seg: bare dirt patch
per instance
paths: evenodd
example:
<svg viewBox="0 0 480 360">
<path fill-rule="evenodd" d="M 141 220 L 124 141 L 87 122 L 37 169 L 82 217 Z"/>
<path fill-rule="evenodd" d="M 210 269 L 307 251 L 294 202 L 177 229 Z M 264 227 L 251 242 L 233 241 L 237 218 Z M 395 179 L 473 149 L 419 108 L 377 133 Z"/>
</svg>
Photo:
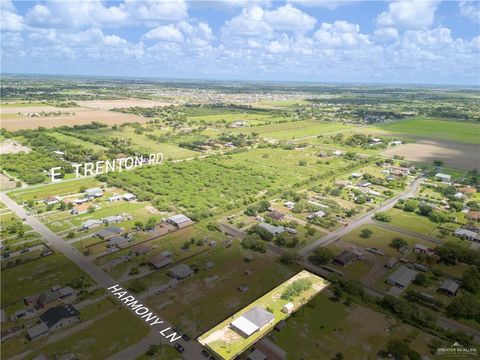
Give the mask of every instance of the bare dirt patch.
<svg viewBox="0 0 480 360">
<path fill-rule="evenodd" d="M 82 101 L 76 102 L 81 106 L 88 108 L 91 108 L 105 110 L 110 110 L 114 108 L 142 107 L 149 108 L 149 107 L 166 106 L 175 104 L 172 102 L 156 100 L 138 99 L 121 99 L 119 100 L 102 100 Z"/>
<path fill-rule="evenodd" d="M 411 143 L 388 149 L 384 153 L 384 155 L 391 156 L 396 155 L 403 156 L 408 160 L 426 163 L 431 163 L 435 160 L 442 160 L 445 164 L 454 168 L 467 169 L 480 169 L 480 158 L 479 154 L 480 150 L 478 145 L 474 144 L 461 143 L 436 140 L 421 140 L 415 143 Z"/>
<path fill-rule="evenodd" d="M 3 174 L 0 174 L 0 189 L 4 190 L 16 187 L 16 181 L 12 180 L 7 176 Z"/>
<path fill-rule="evenodd" d="M 31 149 L 25 146 L 24 146 L 18 142 L 10 139 L 6 140 L 0 144 L 0 154 L 21 153 L 27 153 L 31 152 Z"/>
<path fill-rule="evenodd" d="M 34 118 L 27 116 L 19 116 L 15 118 L 7 118 L 1 119 L 1 123 L 0 127 L 10 131 L 13 131 L 23 129 L 34 129 L 40 127 L 50 128 L 62 126 L 68 126 L 88 124 L 94 121 L 100 122 L 109 125 L 121 124 L 127 122 L 133 122 L 146 123 L 149 119 L 135 115 L 119 113 L 106 110 L 93 110 L 80 107 L 76 108 L 63 109 L 62 111 L 68 111 L 73 110 L 76 115 L 64 115 L 41 118 Z M 16 108 L 16 112 L 21 112 L 20 108 Z M 32 112 L 32 108 L 29 108 L 26 112 Z M 45 109 L 40 111 L 46 111 Z"/>
</svg>

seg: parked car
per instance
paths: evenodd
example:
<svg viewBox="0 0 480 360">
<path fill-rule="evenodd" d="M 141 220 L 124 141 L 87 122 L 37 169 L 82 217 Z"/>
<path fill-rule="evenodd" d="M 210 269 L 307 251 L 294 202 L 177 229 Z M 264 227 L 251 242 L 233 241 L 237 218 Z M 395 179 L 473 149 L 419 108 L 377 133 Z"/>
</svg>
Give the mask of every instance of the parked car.
<svg viewBox="0 0 480 360">
<path fill-rule="evenodd" d="M 173 347 L 180 353 L 183 353 L 185 350 L 183 346 L 179 344 L 177 344 Z"/>
</svg>

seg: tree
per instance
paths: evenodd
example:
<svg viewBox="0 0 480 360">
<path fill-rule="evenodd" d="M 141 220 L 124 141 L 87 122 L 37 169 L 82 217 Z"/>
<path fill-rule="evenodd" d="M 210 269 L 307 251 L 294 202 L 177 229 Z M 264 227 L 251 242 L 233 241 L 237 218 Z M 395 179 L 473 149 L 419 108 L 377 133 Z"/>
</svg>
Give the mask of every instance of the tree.
<svg viewBox="0 0 480 360">
<path fill-rule="evenodd" d="M 471 267 L 473 268 L 469 268 L 463 273 L 462 280 L 462 285 L 464 288 L 472 293 L 479 293 L 480 291 L 480 271 L 476 268 Z"/>
<path fill-rule="evenodd" d="M 391 216 L 384 212 L 377 212 L 374 217 L 375 219 L 375 220 L 383 222 L 390 222 L 391 220 Z"/>
<path fill-rule="evenodd" d="M 370 229 L 366 228 L 367 229 L 362 229 L 360 233 L 360 237 L 365 238 L 370 238 L 373 233 L 374 232 Z"/>
<path fill-rule="evenodd" d="M 139 230 L 143 230 L 144 229 L 144 225 L 143 222 L 139 221 L 137 221 L 134 223 L 134 227 Z"/>
<path fill-rule="evenodd" d="M 146 222 L 145 224 L 145 228 L 148 230 L 150 230 L 154 228 L 157 222 L 157 219 L 154 217 L 149 217 Z"/>
<path fill-rule="evenodd" d="M 410 350 L 409 346 L 403 341 L 393 339 L 395 340 L 390 340 L 387 345 L 387 351 L 390 353 L 394 354 L 397 360 L 400 360 L 407 359 L 408 353 L 409 355 Z"/>
<path fill-rule="evenodd" d="M 323 265 L 329 263 L 333 258 L 333 253 L 328 249 L 323 247 L 319 247 L 313 251 L 312 255 L 309 256 L 308 260 L 312 263 L 316 265 Z"/>
<path fill-rule="evenodd" d="M 422 273 L 418 273 L 413 281 L 414 284 L 420 286 L 426 286 L 428 283 L 428 279 L 426 275 Z"/>
<path fill-rule="evenodd" d="M 430 205 L 425 203 L 421 203 L 419 206 L 419 213 L 424 216 L 428 216 L 433 210 L 433 207 Z"/>
<path fill-rule="evenodd" d="M 414 200 L 407 200 L 404 205 L 403 210 L 409 212 L 415 212 L 418 207 L 418 201 Z"/>
<path fill-rule="evenodd" d="M 445 163 L 441 160 L 434 160 L 433 163 L 435 166 L 442 167 L 444 164 Z"/>
<path fill-rule="evenodd" d="M 135 279 L 128 285 L 127 289 L 134 293 L 139 293 L 145 290 L 146 289 L 146 285 L 141 281 L 137 279 Z"/>
<path fill-rule="evenodd" d="M 191 244 L 191 242 L 189 241 L 185 241 L 182 246 L 183 251 L 184 250 L 188 250 L 190 248 Z"/>
<path fill-rule="evenodd" d="M 475 319 L 480 323 L 480 300 L 476 296 L 469 293 L 464 293 L 453 300 L 446 308 L 448 316 L 456 318 Z"/>
<path fill-rule="evenodd" d="M 398 250 L 402 248 L 403 247 L 408 245 L 407 241 L 399 237 L 394 237 L 396 238 L 393 238 L 390 245 L 394 248 Z"/>
</svg>

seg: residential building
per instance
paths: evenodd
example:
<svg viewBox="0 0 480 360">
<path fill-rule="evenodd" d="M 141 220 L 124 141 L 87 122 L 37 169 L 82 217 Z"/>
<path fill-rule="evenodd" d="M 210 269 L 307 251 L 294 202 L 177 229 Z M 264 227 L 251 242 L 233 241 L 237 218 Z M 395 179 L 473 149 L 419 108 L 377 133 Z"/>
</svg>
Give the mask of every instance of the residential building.
<svg viewBox="0 0 480 360">
<path fill-rule="evenodd" d="M 61 328 L 66 325 L 70 324 L 79 320 L 80 318 L 80 313 L 72 304 L 68 304 L 54 307 L 48 310 L 40 316 L 40 324 L 34 327 L 30 328 L 27 332 L 27 337 L 31 340 L 35 340 L 41 337 Z"/>
<path fill-rule="evenodd" d="M 193 271 L 190 266 L 189 266 L 185 264 L 179 264 L 168 271 L 168 276 L 178 280 L 182 280 L 192 275 L 193 275 Z"/>
<path fill-rule="evenodd" d="M 445 183 L 449 183 L 451 180 L 451 175 L 441 173 L 437 173 L 435 176 L 435 178 Z"/>
<path fill-rule="evenodd" d="M 266 223 L 260 223 L 258 226 L 266 230 L 271 233 L 271 234 L 276 235 L 283 233 L 285 231 L 285 227 L 281 226 L 277 226 Z"/>
<path fill-rule="evenodd" d="M 313 213 L 312 213 L 307 216 L 307 219 L 311 220 L 315 218 L 321 218 L 326 216 L 326 213 L 323 211 L 317 211 Z"/>
<path fill-rule="evenodd" d="M 109 238 L 122 233 L 123 231 L 120 227 L 114 226 L 110 226 L 102 230 L 98 233 L 96 234 L 97 236 L 98 237 L 104 240 L 108 239 Z"/>
<path fill-rule="evenodd" d="M 42 201 L 47 205 L 52 205 L 56 204 L 60 202 L 60 198 L 57 196 L 50 196 L 46 198 Z"/>
<path fill-rule="evenodd" d="M 113 236 L 108 239 L 108 247 L 121 247 L 126 244 L 130 241 L 130 238 L 123 236 Z"/>
<path fill-rule="evenodd" d="M 93 207 L 93 205 L 87 203 L 83 203 L 74 207 L 70 212 L 71 214 L 76 215 L 80 215 L 88 213 L 88 211 L 91 206 Z"/>
<path fill-rule="evenodd" d="M 257 343 L 256 342 L 255 348 L 259 350 L 266 355 L 268 360 L 286 360 L 287 356 L 286 352 L 276 344 L 272 342 L 272 341 L 265 337 L 264 338 Z M 284 322 L 283 320 L 283 324 L 287 324 Z M 280 323 L 276 324 L 279 325 Z"/>
<path fill-rule="evenodd" d="M 345 250 L 340 254 L 336 256 L 333 260 L 333 264 L 334 263 L 341 266 L 346 266 L 348 265 L 357 259 L 357 255 L 353 252 L 348 250 Z"/>
<path fill-rule="evenodd" d="M 95 198 L 103 196 L 103 192 L 102 189 L 98 188 L 93 188 L 85 190 L 85 196 L 88 197 L 93 197 Z"/>
<path fill-rule="evenodd" d="M 109 202 L 116 202 L 122 200 L 122 196 L 120 195 L 112 195 L 114 196 L 110 196 L 108 199 Z"/>
<path fill-rule="evenodd" d="M 249 337 L 254 333 L 263 329 L 274 321 L 275 317 L 274 315 L 262 307 L 257 305 L 233 321 L 231 323 L 231 327 L 240 334 L 245 337 Z"/>
<path fill-rule="evenodd" d="M 180 229 L 190 225 L 193 224 L 193 221 L 189 218 L 186 216 L 182 214 L 178 214 L 168 218 L 167 221 L 168 222 L 173 225 Z"/>
<path fill-rule="evenodd" d="M 158 255 L 151 257 L 148 261 L 149 265 L 156 269 L 159 269 L 172 263 L 173 262 L 172 259 L 161 254 L 158 254 Z"/>
<path fill-rule="evenodd" d="M 133 246 L 130 250 L 134 255 L 138 256 L 143 255 L 151 251 L 151 247 L 147 245 L 143 244 L 138 244 L 140 245 Z"/>
<path fill-rule="evenodd" d="M 476 242 L 480 242 L 480 237 L 479 233 L 474 231 L 468 230 L 464 228 L 459 228 L 454 231 L 454 235 L 461 238 L 472 241 Z"/>
<path fill-rule="evenodd" d="M 446 279 L 441 285 L 438 290 L 438 291 L 449 295 L 454 296 L 457 294 L 459 288 L 459 284 L 455 281 L 451 279 Z"/>
<path fill-rule="evenodd" d="M 82 229 L 86 230 L 90 230 L 91 229 L 99 226 L 103 224 L 103 221 L 94 219 L 91 219 L 86 221 L 81 225 Z"/>
<path fill-rule="evenodd" d="M 127 201 L 132 201 L 137 199 L 138 198 L 134 195 L 135 194 L 127 193 L 123 195 L 123 199 Z"/>
<path fill-rule="evenodd" d="M 276 221 L 281 221 L 285 216 L 285 215 L 276 210 L 272 210 L 265 216 L 267 216 Z"/>
<path fill-rule="evenodd" d="M 400 265 L 387 279 L 386 281 L 388 284 L 396 286 L 400 288 L 404 288 L 408 286 L 415 278 L 417 274 L 417 272 L 411 269 L 404 265 Z"/>
<path fill-rule="evenodd" d="M 123 221 L 123 216 L 119 215 L 115 216 L 109 216 L 105 218 L 102 219 L 103 222 L 108 225 L 108 224 L 112 224 L 117 223 Z"/>
</svg>

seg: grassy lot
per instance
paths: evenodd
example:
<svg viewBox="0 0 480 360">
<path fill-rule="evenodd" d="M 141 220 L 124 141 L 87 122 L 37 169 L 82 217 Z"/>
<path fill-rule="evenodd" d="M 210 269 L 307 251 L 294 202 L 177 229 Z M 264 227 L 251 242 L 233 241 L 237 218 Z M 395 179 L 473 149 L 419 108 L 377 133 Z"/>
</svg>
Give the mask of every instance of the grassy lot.
<svg viewBox="0 0 480 360">
<path fill-rule="evenodd" d="M 202 122 L 226 122 L 228 123 L 236 121 L 263 120 L 272 116 L 269 114 L 257 114 L 253 113 L 241 114 L 229 113 L 231 114 L 225 113 L 227 114 L 208 115 L 198 116 L 192 116 L 188 117 L 188 120 L 192 120 Z"/>
<path fill-rule="evenodd" d="M 200 342 L 225 359 L 231 359 L 252 345 L 257 340 L 267 333 L 273 328 L 275 324 L 289 316 L 281 311 L 283 306 L 290 302 L 294 305 L 296 311 L 300 308 L 318 293 L 322 291 L 328 285 L 327 281 L 304 270 L 247 306 L 237 313 L 224 321 L 211 330 L 201 336 L 198 340 Z M 261 306 L 268 309 L 275 317 L 273 323 L 261 329 L 247 338 L 242 337 L 230 328 L 230 322 L 256 306 Z M 311 281 L 312 287 L 304 291 L 292 299 L 283 299 L 281 296 L 291 283 L 299 279 L 305 279 Z"/>
<path fill-rule="evenodd" d="M 345 359 L 354 360 L 377 360 L 377 353 L 381 350 L 385 350 L 388 340 L 393 339 L 403 340 L 409 334 L 413 334 L 416 338 L 410 343 L 410 347 L 423 355 L 429 355 L 428 343 L 432 337 L 426 333 L 422 333 L 409 326 L 388 318 L 382 314 L 356 304 L 349 307 L 336 301 L 330 300 L 326 294 L 321 293 L 301 310 L 288 319 L 286 327 L 279 332 L 274 333 L 278 338 L 276 344 L 286 351 L 288 359 L 332 359 L 338 352 L 342 353 Z"/>
<path fill-rule="evenodd" d="M 3 103 L 3 101 L 0 105 L 3 108 L 14 108 L 31 107 L 42 106 L 46 106 L 46 104 L 39 102 L 25 102 L 7 103 Z"/>
<path fill-rule="evenodd" d="M 328 122 L 312 121 L 306 120 L 308 121 L 299 121 L 291 122 L 269 125 L 235 129 L 232 131 L 239 133 L 248 133 L 246 134 L 256 133 L 263 137 L 272 138 L 279 140 L 287 140 L 330 133 L 352 128 L 349 126 L 334 122 Z"/>
<path fill-rule="evenodd" d="M 364 225 L 354 230 L 342 238 L 342 240 L 357 246 L 366 247 L 374 247 L 384 252 L 386 256 L 395 257 L 401 255 L 398 251 L 390 246 L 391 240 L 396 237 L 400 237 L 406 241 L 410 247 L 416 244 L 422 244 L 433 248 L 435 245 L 429 242 L 392 231 L 373 225 Z M 373 231 L 373 234 L 367 238 L 362 238 L 360 235 L 362 230 L 367 228 Z M 388 257 L 385 257 L 384 261 L 388 261 Z"/>
<path fill-rule="evenodd" d="M 173 347 L 166 345 L 160 345 L 156 353 L 152 356 L 143 355 L 137 358 L 136 360 L 181 360 L 183 359 L 176 349 L 175 351 Z"/>
<path fill-rule="evenodd" d="M 55 285 L 64 285 L 69 281 L 83 277 L 88 277 L 77 266 L 73 264 L 64 256 L 60 254 L 53 254 L 27 263 L 1 272 L 1 301 L 2 307 L 7 306 L 20 300 L 27 296 L 36 294 L 45 290 Z"/>
<path fill-rule="evenodd" d="M 184 281 L 174 289 L 160 295 L 151 296 L 149 300 L 150 305 L 167 318 L 180 326 L 182 330 L 195 337 L 210 329 L 223 320 L 261 296 L 267 291 L 292 276 L 299 268 L 295 266 L 286 267 L 278 262 L 275 258 L 263 255 L 254 254 L 254 260 L 249 263 L 243 261 L 244 255 L 248 253 L 235 241 L 230 248 L 219 248 L 211 252 L 204 253 L 184 263 L 190 264 L 195 263 L 200 266 L 200 271 L 194 276 Z M 163 271 L 157 271 L 146 284 L 153 278 L 155 285 L 169 280 Z M 215 265 L 209 270 L 203 270 L 201 266 L 208 261 L 212 261 Z M 219 277 L 215 282 L 208 284 L 203 280 L 213 276 Z M 247 292 L 241 292 L 236 289 L 243 283 L 249 288 Z"/>
<path fill-rule="evenodd" d="M 59 140 L 83 147 L 96 151 L 102 151 L 107 150 L 107 148 L 103 146 L 82 140 L 73 136 L 66 135 L 62 133 L 56 132 L 51 132 L 48 134 Z"/>
<path fill-rule="evenodd" d="M 406 120 L 398 121 L 380 126 L 378 129 L 394 133 L 429 138 L 441 139 L 466 143 L 480 144 L 480 125 L 471 123 L 423 118 L 416 118 Z"/>
<path fill-rule="evenodd" d="M 62 354 L 73 352 L 80 360 L 85 359 L 105 359 L 125 348 L 139 341 L 148 334 L 149 328 L 131 312 L 125 309 L 119 309 L 86 328 L 64 338 L 58 341 L 47 345 L 43 347 L 27 357 L 27 359 L 32 359 L 40 353 L 49 354 L 57 353 Z"/>
<path fill-rule="evenodd" d="M 81 187 L 91 188 L 96 187 L 100 187 L 104 184 L 93 178 L 88 178 L 84 179 L 80 179 L 73 181 L 64 181 L 52 184 L 24 189 L 19 189 L 12 192 L 8 195 L 12 197 L 19 203 L 31 200 L 41 200 L 48 196 L 64 196 L 79 193 Z"/>
</svg>

